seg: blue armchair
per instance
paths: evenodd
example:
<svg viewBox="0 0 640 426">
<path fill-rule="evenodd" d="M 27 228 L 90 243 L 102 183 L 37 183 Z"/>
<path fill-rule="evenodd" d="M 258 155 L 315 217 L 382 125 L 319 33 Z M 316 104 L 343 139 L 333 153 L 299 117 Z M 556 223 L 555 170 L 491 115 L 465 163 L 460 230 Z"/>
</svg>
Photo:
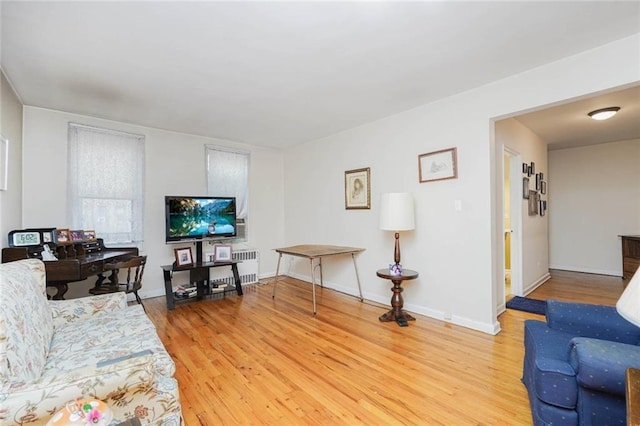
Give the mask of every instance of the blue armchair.
<svg viewBox="0 0 640 426">
<path fill-rule="evenodd" d="M 534 425 L 626 425 L 625 389 L 625 372 L 628 367 L 640 368 L 640 329 L 620 316 L 614 307 L 547 300 L 546 322 L 534 320 L 525 321 L 524 337 L 525 353 L 522 380 L 528 391 Z"/>
</svg>

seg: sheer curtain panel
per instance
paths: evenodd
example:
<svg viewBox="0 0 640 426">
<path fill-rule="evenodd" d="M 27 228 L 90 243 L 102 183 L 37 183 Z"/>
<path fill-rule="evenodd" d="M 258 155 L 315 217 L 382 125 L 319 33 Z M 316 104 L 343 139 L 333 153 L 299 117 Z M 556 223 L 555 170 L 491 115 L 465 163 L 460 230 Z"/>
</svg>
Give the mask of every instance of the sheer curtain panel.
<svg viewBox="0 0 640 426">
<path fill-rule="evenodd" d="M 248 222 L 248 180 L 250 153 L 245 151 L 233 150 L 212 146 L 206 146 L 207 176 L 207 182 L 208 194 L 214 196 L 236 197 L 236 204 L 238 223 L 238 239 L 245 240 Z"/>
<path fill-rule="evenodd" d="M 70 123 L 68 137 L 69 214 L 71 226 L 75 229 L 95 230 L 98 237 L 103 238 L 106 245 L 114 246 L 123 245 L 137 245 L 141 250 L 143 241 L 144 175 L 144 136 Z"/>
</svg>

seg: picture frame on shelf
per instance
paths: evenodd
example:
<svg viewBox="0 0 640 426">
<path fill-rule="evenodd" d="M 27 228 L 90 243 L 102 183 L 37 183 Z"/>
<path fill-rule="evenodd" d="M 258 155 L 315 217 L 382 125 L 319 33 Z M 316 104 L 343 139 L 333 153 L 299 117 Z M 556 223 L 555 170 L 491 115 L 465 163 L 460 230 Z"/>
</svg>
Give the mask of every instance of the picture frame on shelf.
<svg viewBox="0 0 640 426">
<path fill-rule="evenodd" d="M 70 230 L 65 228 L 61 228 L 56 230 L 56 240 L 58 244 L 63 244 L 71 242 L 71 239 Z"/>
<path fill-rule="evenodd" d="M 456 179 L 458 176 L 457 159 L 457 147 L 421 154 L 418 157 L 419 173 L 419 181 L 420 183 L 452 179 Z"/>
<path fill-rule="evenodd" d="M 94 241 L 97 239 L 96 236 L 96 231 L 94 230 L 84 230 L 84 239 L 87 241 Z"/>
<path fill-rule="evenodd" d="M 345 171 L 345 209 L 370 209 L 370 167 Z"/>
<path fill-rule="evenodd" d="M 187 247 L 181 248 L 174 249 L 175 260 L 176 266 L 180 267 L 189 266 L 193 265 L 193 256 L 191 247 Z"/>
<path fill-rule="evenodd" d="M 71 230 L 70 233 L 70 238 L 71 242 L 79 242 L 84 241 L 84 231 L 82 230 Z"/>
<path fill-rule="evenodd" d="M 232 249 L 231 245 L 223 244 L 214 244 L 213 261 L 216 262 L 232 262 Z"/>
</svg>

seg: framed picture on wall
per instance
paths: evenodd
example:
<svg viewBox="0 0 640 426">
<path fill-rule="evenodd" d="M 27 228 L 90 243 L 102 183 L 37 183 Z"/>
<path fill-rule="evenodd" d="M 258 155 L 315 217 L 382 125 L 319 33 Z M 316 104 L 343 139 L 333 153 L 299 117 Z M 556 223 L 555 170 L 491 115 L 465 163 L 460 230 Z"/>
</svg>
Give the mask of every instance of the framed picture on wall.
<svg viewBox="0 0 640 426">
<path fill-rule="evenodd" d="M 428 153 L 420 154 L 418 158 L 419 162 L 419 183 L 441 180 L 452 179 L 457 178 L 457 149 L 456 147 Z"/>
<path fill-rule="evenodd" d="M 522 190 L 523 195 L 523 199 L 529 199 L 529 178 L 527 177 L 523 177 Z"/>
<path fill-rule="evenodd" d="M 539 200 L 540 202 L 539 192 L 534 190 L 529 190 L 528 210 L 528 214 L 531 216 L 538 215 L 539 211 Z"/>
<path fill-rule="evenodd" d="M 345 171 L 345 209 L 370 209 L 370 168 L 365 168 L 357 169 Z"/>
</svg>

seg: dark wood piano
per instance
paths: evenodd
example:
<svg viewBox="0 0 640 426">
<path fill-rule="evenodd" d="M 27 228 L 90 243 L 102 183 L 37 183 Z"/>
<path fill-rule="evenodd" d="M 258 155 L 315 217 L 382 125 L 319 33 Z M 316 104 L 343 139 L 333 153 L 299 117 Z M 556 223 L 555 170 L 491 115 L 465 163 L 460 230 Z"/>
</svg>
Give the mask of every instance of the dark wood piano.
<svg viewBox="0 0 640 426">
<path fill-rule="evenodd" d="M 47 243 L 39 245 L 20 247 L 10 247 L 2 249 L 2 263 L 31 258 L 38 258 L 42 260 L 42 254 L 45 244 L 49 246 L 50 250 L 56 254 L 58 260 L 44 260 L 46 272 L 47 287 L 54 287 L 58 291 L 51 297 L 56 300 L 64 299 L 64 295 L 68 289 L 68 283 L 82 281 L 92 276 L 97 276 L 97 285 L 101 284 L 107 277 L 102 276 L 105 264 L 122 260 L 129 257 L 138 255 L 137 247 L 123 248 L 106 248 L 102 238 L 97 238 L 96 240 L 65 244 Z M 117 275 L 112 274 L 108 279 L 117 280 Z"/>
</svg>

